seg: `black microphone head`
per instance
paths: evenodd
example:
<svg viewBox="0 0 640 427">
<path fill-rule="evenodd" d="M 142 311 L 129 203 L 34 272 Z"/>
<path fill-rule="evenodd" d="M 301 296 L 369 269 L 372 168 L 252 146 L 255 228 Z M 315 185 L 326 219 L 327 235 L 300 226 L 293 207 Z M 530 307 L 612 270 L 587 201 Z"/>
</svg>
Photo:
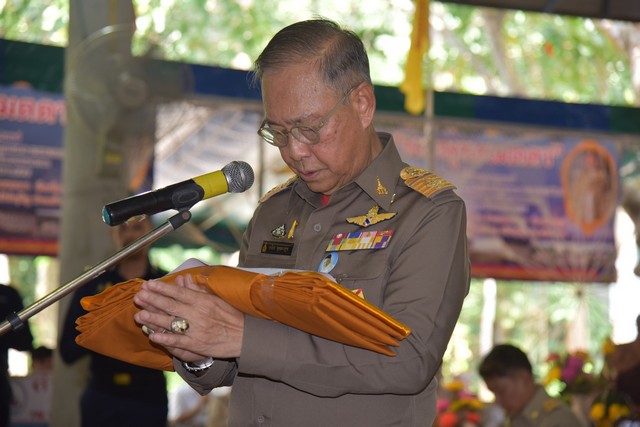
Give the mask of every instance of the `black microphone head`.
<svg viewBox="0 0 640 427">
<path fill-rule="evenodd" d="M 254 181 L 254 173 L 252 168 L 248 163 L 241 161 L 233 161 L 222 168 L 222 171 L 228 183 L 228 191 L 232 193 L 237 193 L 244 192 L 252 186 Z"/>
</svg>

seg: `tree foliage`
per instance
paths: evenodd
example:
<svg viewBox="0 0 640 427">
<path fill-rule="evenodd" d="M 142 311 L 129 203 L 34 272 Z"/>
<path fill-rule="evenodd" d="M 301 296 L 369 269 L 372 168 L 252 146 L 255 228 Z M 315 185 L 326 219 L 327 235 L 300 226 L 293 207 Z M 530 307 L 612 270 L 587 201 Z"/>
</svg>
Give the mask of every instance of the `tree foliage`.
<svg viewBox="0 0 640 427">
<path fill-rule="evenodd" d="M 640 104 L 640 60 L 633 56 L 633 50 L 640 42 L 640 32 L 638 24 L 496 9 L 432 2 L 430 19 L 432 44 L 429 56 L 425 61 L 425 80 L 432 80 L 435 90 L 591 103 L 632 106 Z M 268 40 L 278 29 L 297 20 L 323 16 L 339 21 L 359 34 L 369 50 L 374 83 L 398 87 L 403 78 L 403 67 L 409 45 L 413 8 L 412 0 L 377 0 L 364 3 L 356 0 L 133 0 L 137 13 L 137 35 L 134 48 L 138 53 L 153 51 L 156 56 L 170 60 L 242 69 L 248 69 Z M 5 38 L 65 46 L 68 18 L 68 0 L 5 0 L 0 2 L 0 35 Z"/>
</svg>

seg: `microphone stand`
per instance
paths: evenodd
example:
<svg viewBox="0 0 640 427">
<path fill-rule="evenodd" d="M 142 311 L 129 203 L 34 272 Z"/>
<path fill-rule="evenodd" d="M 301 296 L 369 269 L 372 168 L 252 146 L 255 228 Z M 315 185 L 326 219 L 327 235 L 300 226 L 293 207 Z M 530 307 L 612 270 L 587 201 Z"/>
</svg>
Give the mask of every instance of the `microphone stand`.
<svg viewBox="0 0 640 427">
<path fill-rule="evenodd" d="M 8 315 L 6 319 L 0 326 L 0 337 L 10 329 L 16 330 L 20 329 L 30 317 L 51 305 L 81 286 L 100 275 L 110 268 L 114 266 L 129 255 L 134 252 L 183 225 L 191 219 L 190 207 L 179 212 L 158 227 L 138 239 L 75 279 L 63 286 L 55 290 L 18 313 L 12 313 Z"/>
</svg>

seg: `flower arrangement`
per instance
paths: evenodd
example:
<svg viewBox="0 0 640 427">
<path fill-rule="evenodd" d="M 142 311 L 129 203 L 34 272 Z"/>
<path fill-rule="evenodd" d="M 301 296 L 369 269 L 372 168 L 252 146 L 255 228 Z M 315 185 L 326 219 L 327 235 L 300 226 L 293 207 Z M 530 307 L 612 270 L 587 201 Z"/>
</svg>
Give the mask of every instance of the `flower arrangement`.
<svg viewBox="0 0 640 427">
<path fill-rule="evenodd" d="M 607 337 L 601 346 L 601 350 L 605 359 L 601 374 L 601 378 L 605 383 L 603 388 L 604 390 L 600 395 L 595 398 L 591 405 L 589 417 L 594 427 L 612 427 L 621 418 L 633 415 L 631 408 L 625 398 L 610 388 L 611 384 L 611 369 L 608 362 L 608 357 L 615 351 L 615 346 L 611 338 Z"/>
<path fill-rule="evenodd" d="M 481 414 L 484 404 L 473 394 L 466 391 L 464 382 L 460 380 L 453 380 L 443 384 L 444 396 L 438 400 L 436 421 L 434 426 L 441 427 L 479 427 L 481 424 Z"/>
<path fill-rule="evenodd" d="M 583 351 L 576 351 L 565 355 L 554 352 L 550 354 L 546 360 L 549 368 L 543 383 L 550 393 L 564 396 L 568 394 L 586 394 L 594 392 L 599 388 L 600 384 L 599 378 L 594 374 L 594 365 L 591 359 L 587 353 Z"/>
<path fill-rule="evenodd" d="M 610 427 L 614 426 L 615 422 L 622 417 L 631 415 L 631 410 L 623 398 L 615 393 L 607 391 L 592 403 L 589 417 L 592 422 L 594 427 Z"/>
</svg>

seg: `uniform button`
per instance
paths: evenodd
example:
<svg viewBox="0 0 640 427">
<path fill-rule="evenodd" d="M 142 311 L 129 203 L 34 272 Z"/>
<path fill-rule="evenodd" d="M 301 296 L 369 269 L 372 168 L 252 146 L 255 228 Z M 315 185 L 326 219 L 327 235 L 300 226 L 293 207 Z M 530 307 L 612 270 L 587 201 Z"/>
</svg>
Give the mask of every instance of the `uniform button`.
<svg viewBox="0 0 640 427">
<path fill-rule="evenodd" d="M 259 416 L 257 419 L 258 423 L 260 423 L 260 424 L 264 423 L 265 419 L 264 416 Z"/>
<path fill-rule="evenodd" d="M 319 232 L 323 229 L 322 228 L 321 224 L 314 224 L 313 228 L 315 232 Z"/>
</svg>

